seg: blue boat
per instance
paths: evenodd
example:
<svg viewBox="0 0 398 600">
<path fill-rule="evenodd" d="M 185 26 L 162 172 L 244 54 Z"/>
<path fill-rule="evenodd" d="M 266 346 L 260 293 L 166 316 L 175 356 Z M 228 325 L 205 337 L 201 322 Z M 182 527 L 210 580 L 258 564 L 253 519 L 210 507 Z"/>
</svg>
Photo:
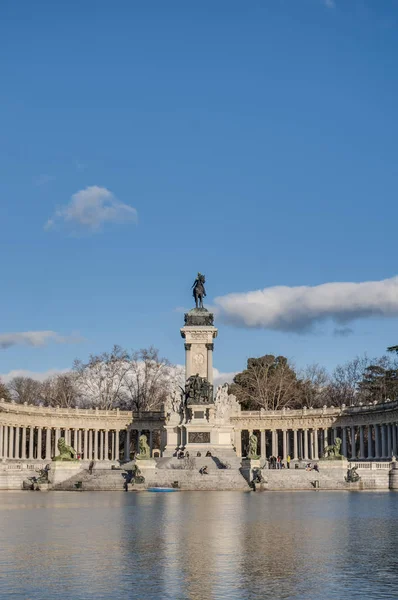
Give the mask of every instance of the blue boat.
<svg viewBox="0 0 398 600">
<path fill-rule="evenodd" d="M 152 492 L 175 492 L 180 491 L 176 488 L 157 487 L 151 487 L 147 489 L 147 491 Z"/>
</svg>

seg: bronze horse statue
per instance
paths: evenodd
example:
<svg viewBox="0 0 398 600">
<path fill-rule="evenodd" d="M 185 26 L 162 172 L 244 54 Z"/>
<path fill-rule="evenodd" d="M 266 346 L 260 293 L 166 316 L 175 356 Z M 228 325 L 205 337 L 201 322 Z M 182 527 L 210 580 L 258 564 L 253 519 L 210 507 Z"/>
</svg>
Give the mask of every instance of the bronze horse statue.
<svg viewBox="0 0 398 600">
<path fill-rule="evenodd" d="M 196 308 L 203 308 L 203 299 L 206 295 L 205 287 L 204 286 L 205 281 L 205 277 L 202 273 L 198 273 L 197 277 L 192 287 L 193 289 L 193 296 L 195 299 Z"/>
</svg>

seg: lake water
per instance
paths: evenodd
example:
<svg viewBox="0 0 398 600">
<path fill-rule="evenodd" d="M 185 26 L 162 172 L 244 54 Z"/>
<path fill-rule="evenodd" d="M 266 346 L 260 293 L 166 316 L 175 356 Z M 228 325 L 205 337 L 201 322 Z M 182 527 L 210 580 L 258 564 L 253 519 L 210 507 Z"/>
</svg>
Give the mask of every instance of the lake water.
<svg viewBox="0 0 398 600">
<path fill-rule="evenodd" d="M 0 598 L 53 600 L 102 599 L 244 600 L 251 599 L 351 599 L 355 598 L 390 599 L 398 597 L 398 493 L 299 492 L 289 493 L 179 492 L 175 493 L 59 492 L 52 493 L 0 492 Z"/>
</svg>

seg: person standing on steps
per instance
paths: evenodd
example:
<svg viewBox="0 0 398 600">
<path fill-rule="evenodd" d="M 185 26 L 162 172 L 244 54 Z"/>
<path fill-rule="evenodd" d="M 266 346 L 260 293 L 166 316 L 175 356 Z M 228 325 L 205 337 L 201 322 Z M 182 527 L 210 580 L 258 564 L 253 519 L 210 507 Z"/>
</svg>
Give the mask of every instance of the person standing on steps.
<svg viewBox="0 0 398 600">
<path fill-rule="evenodd" d="M 290 455 L 288 455 L 286 460 L 287 468 L 290 469 L 290 463 L 291 459 Z"/>
</svg>

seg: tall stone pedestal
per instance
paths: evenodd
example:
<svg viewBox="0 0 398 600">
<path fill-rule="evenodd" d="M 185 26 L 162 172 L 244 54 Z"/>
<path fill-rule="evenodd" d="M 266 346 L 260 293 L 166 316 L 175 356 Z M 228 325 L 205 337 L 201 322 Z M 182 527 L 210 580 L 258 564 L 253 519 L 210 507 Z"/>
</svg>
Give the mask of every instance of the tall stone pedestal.
<svg viewBox="0 0 398 600">
<path fill-rule="evenodd" d="M 204 308 L 195 308 L 184 315 L 185 325 L 181 330 L 181 335 L 185 340 L 185 354 L 186 380 L 192 375 L 197 375 L 206 378 L 209 383 L 213 385 L 213 340 L 217 337 L 218 331 L 213 325 L 214 315 Z"/>
</svg>

